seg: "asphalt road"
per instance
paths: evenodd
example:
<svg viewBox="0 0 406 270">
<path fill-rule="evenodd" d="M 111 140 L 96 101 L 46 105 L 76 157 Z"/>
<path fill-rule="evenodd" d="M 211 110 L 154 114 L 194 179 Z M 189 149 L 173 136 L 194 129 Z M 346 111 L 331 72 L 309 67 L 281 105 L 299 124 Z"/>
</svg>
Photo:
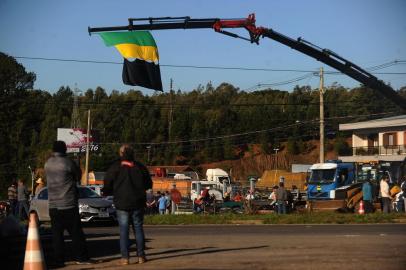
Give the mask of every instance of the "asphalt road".
<svg viewBox="0 0 406 270">
<path fill-rule="evenodd" d="M 147 256 L 149 261 L 142 265 L 136 264 L 135 246 L 132 247 L 130 266 L 117 266 L 120 257 L 118 241 L 118 227 L 85 227 L 87 241 L 91 256 L 99 261 L 96 265 L 82 266 L 69 264 L 63 269 L 214 269 L 287 269 L 291 270 L 304 269 L 321 269 L 326 270 L 341 269 L 386 269 L 406 269 L 406 224 L 382 224 L 378 225 L 224 225 L 190 226 L 145 226 L 147 241 Z M 52 250 L 45 240 L 45 255 L 48 261 L 51 256 Z M 68 239 L 67 249 L 72 248 Z"/>
</svg>

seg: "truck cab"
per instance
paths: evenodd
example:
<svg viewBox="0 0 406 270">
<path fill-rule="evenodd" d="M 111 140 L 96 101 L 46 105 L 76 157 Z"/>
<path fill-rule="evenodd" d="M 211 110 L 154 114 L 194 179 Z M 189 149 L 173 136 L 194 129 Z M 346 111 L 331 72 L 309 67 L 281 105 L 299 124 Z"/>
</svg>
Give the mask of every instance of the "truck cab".
<svg viewBox="0 0 406 270">
<path fill-rule="evenodd" d="M 308 200 L 312 200 L 335 199 L 335 191 L 336 189 L 353 183 L 355 179 L 355 168 L 353 163 L 343 163 L 340 161 L 329 161 L 325 163 L 321 163 L 313 164 L 310 168 L 310 175 L 307 188 L 307 192 Z"/>
<path fill-rule="evenodd" d="M 213 169 L 207 169 L 206 174 L 206 179 L 199 181 L 191 181 L 191 199 L 193 200 L 199 196 L 201 191 L 205 189 L 209 189 L 209 194 L 215 196 L 217 200 L 223 200 L 224 194 L 226 192 L 231 192 L 231 181 L 229 175 L 224 170 L 217 168 Z"/>
</svg>

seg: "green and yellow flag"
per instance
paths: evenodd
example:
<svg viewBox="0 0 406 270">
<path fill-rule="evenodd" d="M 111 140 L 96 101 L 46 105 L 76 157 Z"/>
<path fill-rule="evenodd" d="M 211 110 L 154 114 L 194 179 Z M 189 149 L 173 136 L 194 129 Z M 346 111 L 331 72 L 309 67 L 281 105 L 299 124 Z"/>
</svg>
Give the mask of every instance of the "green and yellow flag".
<svg viewBox="0 0 406 270">
<path fill-rule="evenodd" d="M 106 46 L 115 46 L 122 56 L 127 59 L 131 58 L 135 58 L 153 62 L 158 62 L 159 58 L 158 50 L 155 41 L 150 32 L 146 31 L 135 31 L 133 32 L 104 32 L 100 33 L 100 37 L 101 36 Z"/>
<path fill-rule="evenodd" d="M 128 32 L 105 32 L 99 33 L 106 46 L 115 46 L 116 48 L 124 58 L 123 71 L 122 75 L 123 83 L 126 84 L 136 86 L 136 85 L 160 91 L 163 91 L 159 63 L 159 56 L 157 46 L 153 37 L 148 31 L 132 31 Z M 135 59 L 134 61 L 130 61 L 129 59 Z"/>
</svg>

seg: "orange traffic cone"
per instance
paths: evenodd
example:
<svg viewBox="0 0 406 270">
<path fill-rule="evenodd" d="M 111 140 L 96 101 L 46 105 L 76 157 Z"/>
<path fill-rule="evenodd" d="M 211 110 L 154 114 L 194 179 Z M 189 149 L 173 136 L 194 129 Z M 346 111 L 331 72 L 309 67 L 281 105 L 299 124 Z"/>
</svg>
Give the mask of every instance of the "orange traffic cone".
<svg viewBox="0 0 406 270">
<path fill-rule="evenodd" d="M 40 239 L 38 229 L 38 218 L 36 212 L 32 211 L 30 214 L 28 231 L 26 248 L 24 264 L 24 270 L 42 270 L 46 269 L 46 267 Z"/>
<path fill-rule="evenodd" d="M 363 201 L 361 199 L 359 206 L 358 214 L 359 213 L 360 214 L 364 214 L 365 213 Z"/>
</svg>

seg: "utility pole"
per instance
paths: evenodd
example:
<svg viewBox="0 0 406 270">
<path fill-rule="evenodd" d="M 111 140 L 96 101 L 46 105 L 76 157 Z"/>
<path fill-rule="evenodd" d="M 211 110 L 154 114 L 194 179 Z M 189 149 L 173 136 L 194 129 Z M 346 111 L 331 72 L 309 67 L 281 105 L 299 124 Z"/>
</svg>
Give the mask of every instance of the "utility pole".
<svg viewBox="0 0 406 270">
<path fill-rule="evenodd" d="M 85 185 L 88 185 L 89 176 L 88 172 L 89 160 L 89 150 L 90 132 L 90 108 L 88 111 L 87 128 L 86 146 L 86 154 L 85 171 L 85 177 L 86 181 Z"/>
<path fill-rule="evenodd" d="M 71 118 L 71 128 L 73 129 L 82 127 L 81 126 L 79 110 L 79 106 L 78 104 L 79 94 L 82 92 L 78 89 L 77 84 L 78 83 L 75 83 L 74 94 L 74 100 Z M 78 153 L 74 153 L 74 155 L 76 158 L 78 167 L 81 168 L 81 162 L 80 158 L 81 154 L 81 146 Z"/>
<path fill-rule="evenodd" d="M 320 163 L 324 163 L 324 117 L 324 80 L 323 67 L 321 67 L 320 70 L 320 85 L 319 89 L 320 101 Z"/>
<path fill-rule="evenodd" d="M 171 138 L 171 129 L 173 118 L 173 105 L 172 101 L 173 91 L 173 80 L 171 77 L 170 82 L 170 105 L 169 120 L 168 129 L 168 133 L 169 141 Z"/>
</svg>

